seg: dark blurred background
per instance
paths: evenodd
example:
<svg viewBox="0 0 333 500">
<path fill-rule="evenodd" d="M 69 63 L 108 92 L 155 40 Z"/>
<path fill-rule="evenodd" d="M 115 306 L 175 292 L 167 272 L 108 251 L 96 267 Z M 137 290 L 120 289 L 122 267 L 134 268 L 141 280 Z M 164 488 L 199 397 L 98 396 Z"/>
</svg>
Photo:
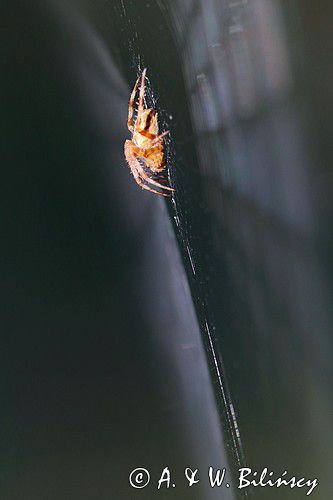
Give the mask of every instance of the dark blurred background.
<svg viewBox="0 0 333 500">
<path fill-rule="evenodd" d="M 319 480 L 312 497 L 327 500 L 333 493 L 332 315 L 331 150 L 333 74 L 331 70 L 331 2 L 289 2 L 282 0 L 153 0 L 11 1 L 1 5 L 0 83 L 2 180 L 0 202 L 1 252 L 1 445 L 0 496 L 5 500 L 143 498 L 232 498 L 297 499 L 306 496 L 306 490 L 259 488 L 237 491 L 238 467 L 245 466 Z M 123 156 L 129 93 L 142 67 L 148 67 L 147 105 L 154 105 L 160 113 L 161 128 L 172 131 L 166 145 L 170 181 L 177 191 L 170 202 L 140 190 L 130 175 Z M 144 489 L 131 489 L 127 476 L 135 467 L 149 468 L 152 482 Z M 209 488 L 207 466 L 226 467 L 230 488 Z M 176 488 L 157 490 L 158 477 L 165 466 L 170 467 Z M 200 468 L 201 483 L 189 489 L 183 475 L 184 467 Z"/>
</svg>

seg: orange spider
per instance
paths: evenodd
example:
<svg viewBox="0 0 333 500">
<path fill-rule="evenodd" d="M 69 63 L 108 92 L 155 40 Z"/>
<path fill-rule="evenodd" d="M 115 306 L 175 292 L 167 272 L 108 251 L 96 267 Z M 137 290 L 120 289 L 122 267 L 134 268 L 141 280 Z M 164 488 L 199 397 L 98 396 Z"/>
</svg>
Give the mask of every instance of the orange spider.
<svg viewBox="0 0 333 500">
<path fill-rule="evenodd" d="M 163 196 L 170 196 L 170 193 L 161 192 L 152 188 L 151 185 L 156 186 L 162 190 L 173 191 L 175 190 L 162 184 L 153 179 L 152 176 L 161 172 L 166 169 L 166 163 L 164 159 L 163 142 L 163 137 L 169 133 L 168 130 L 159 135 L 158 122 L 158 115 L 155 109 L 148 108 L 144 109 L 145 84 L 146 68 L 142 73 L 140 86 L 138 110 L 136 119 L 133 126 L 133 115 L 135 98 L 140 77 L 137 79 L 130 98 L 128 116 L 128 128 L 132 134 L 132 140 L 126 140 L 124 146 L 125 156 L 135 180 L 142 188 Z M 144 163 L 148 171 L 141 165 L 140 160 Z"/>
</svg>

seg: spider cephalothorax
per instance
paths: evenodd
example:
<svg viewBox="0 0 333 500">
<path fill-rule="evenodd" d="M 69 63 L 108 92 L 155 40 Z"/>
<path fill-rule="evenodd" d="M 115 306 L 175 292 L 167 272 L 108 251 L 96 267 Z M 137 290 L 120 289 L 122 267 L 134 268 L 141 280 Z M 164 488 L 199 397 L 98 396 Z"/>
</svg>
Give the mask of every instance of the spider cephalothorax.
<svg viewBox="0 0 333 500">
<path fill-rule="evenodd" d="M 125 156 L 135 180 L 142 188 L 163 196 L 169 196 L 174 189 L 164 185 L 152 178 L 155 175 L 163 171 L 167 167 L 164 158 L 163 137 L 169 133 L 168 130 L 159 135 L 158 116 L 156 110 L 149 108 L 144 108 L 145 82 L 146 69 L 144 69 L 141 78 L 137 116 L 133 124 L 134 103 L 140 78 L 137 79 L 130 98 L 128 116 L 128 127 L 132 134 L 132 140 L 126 140 L 124 146 Z M 155 186 L 163 191 L 158 191 L 150 186 Z M 167 189 L 168 193 L 162 192 Z M 140 163 L 143 162 L 146 168 Z"/>
</svg>

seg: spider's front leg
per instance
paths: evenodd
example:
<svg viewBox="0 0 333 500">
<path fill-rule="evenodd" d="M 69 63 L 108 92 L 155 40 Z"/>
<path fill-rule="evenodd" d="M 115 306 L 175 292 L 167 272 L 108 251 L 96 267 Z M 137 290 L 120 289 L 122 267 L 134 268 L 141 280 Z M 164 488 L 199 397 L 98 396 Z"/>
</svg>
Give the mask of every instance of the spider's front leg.
<svg viewBox="0 0 333 500">
<path fill-rule="evenodd" d="M 165 193 L 160 192 L 151 188 L 146 183 L 145 185 L 142 179 L 138 173 L 136 175 L 134 172 L 134 179 L 136 180 L 137 184 L 141 186 L 142 188 L 159 195 L 166 197 L 170 197 L 170 195 Z"/>
<path fill-rule="evenodd" d="M 138 162 L 139 167 L 138 167 L 140 175 L 145 181 L 162 189 L 164 189 L 172 192 L 175 190 L 172 188 L 164 185 L 158 182 L 151 178 L 151 177 L 145 170 L 141 165 L 139 161 Z M 141 150 L 140 148 L 134 147 L 133 152 L 133 153 L 137 159 L 141 159 L 145 163 L 149 157 L 155 153 L 151 150 L 147 149 Z M 164 170 L 165 166 L 163 169 Z"/>
<path fill-rule="evenodd" d="M 172 190 L 172 189 L 162 185 L 150 178 L 148 176 L 141 165 L 138 159 L 138 156 L 136 152 L 137 148 L 130 140 L 126 140 L 124 147 L 125 156 L 131 170 L 136 181 L 142 188 L 150 191 L 156 194 L 166 197 L 170 197 L 170 193 L 164 193 L 153 189 L 148 185 L 143 183 L 145 181 L 150 184 L 155 185 L 163 189 L 167 189 Z"/>
</svg>

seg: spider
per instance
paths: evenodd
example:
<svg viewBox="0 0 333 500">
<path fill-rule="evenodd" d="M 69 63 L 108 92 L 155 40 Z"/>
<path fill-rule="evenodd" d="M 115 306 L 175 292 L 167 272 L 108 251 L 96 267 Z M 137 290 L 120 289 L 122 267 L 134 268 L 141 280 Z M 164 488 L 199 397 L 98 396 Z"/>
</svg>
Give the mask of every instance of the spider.
<svg viewBox="0 0 333 500">
<path fill-rule="evenodd" d="M 168 131 L 159 134 L 158 117 L 156 110 L 149 108 L 144 108 L 145 86 L 146 69 L 144 69 L 141 76 L 141 82 L 139 92 L 139 99 L 137 116 L 133 124 L 134 103 L 140 79 L 140 76 L 136 81 L 130 99 L 129 105 L 127 126 L 132 134 L 132 139 L 125 141 L 124 148 L 125 156 L 135 180 L 142 188 L 165 197 L 171 196 L 169 192 L 171 192 L 175 190 L 158 182 L 151 177 L 165 170 L 166 164 L 164 157 L 163 144 L 163 138 L 170 132 Z M 163 190 L 170 191 L 167 193 L 158 191 L 150 186 L 155 186 Z M 140 162 L 140 161 L 147 167 L 147 171 Z"/>
</svg>

